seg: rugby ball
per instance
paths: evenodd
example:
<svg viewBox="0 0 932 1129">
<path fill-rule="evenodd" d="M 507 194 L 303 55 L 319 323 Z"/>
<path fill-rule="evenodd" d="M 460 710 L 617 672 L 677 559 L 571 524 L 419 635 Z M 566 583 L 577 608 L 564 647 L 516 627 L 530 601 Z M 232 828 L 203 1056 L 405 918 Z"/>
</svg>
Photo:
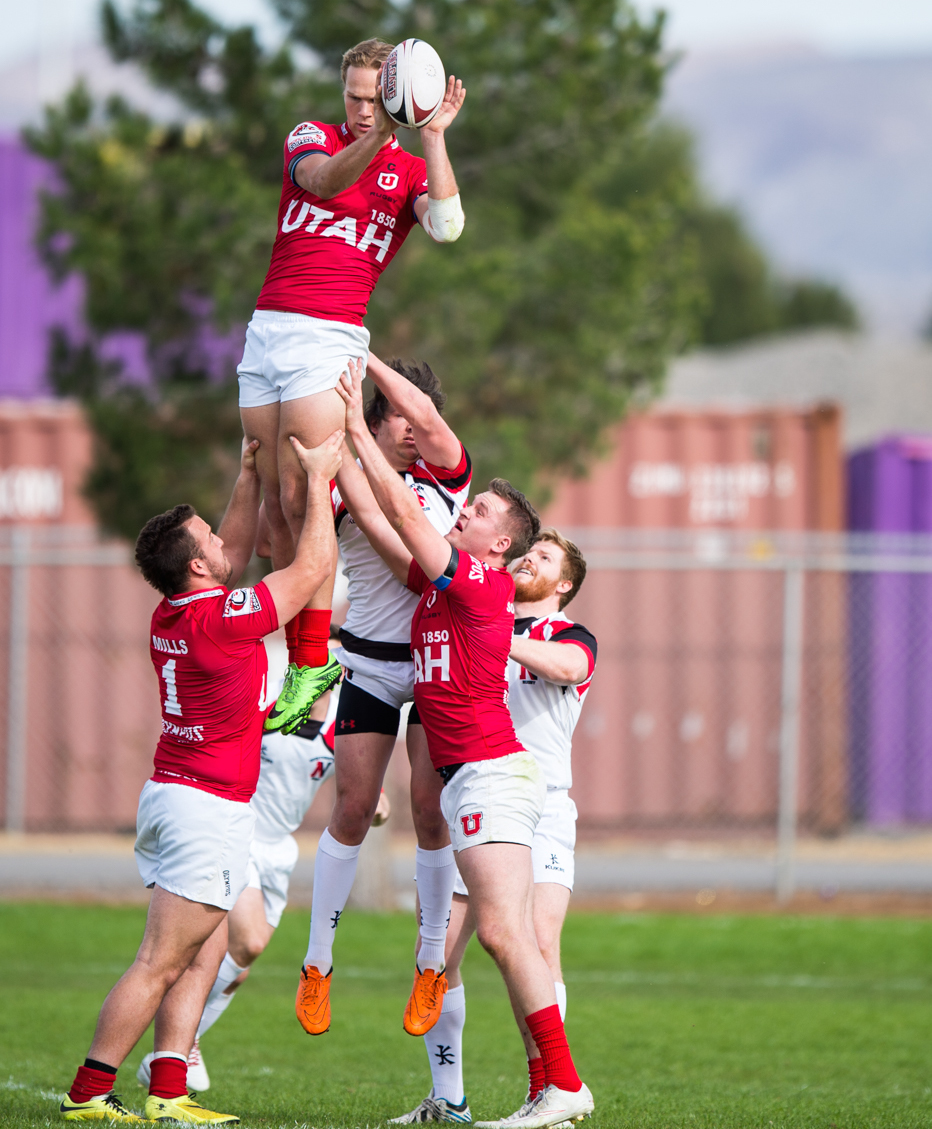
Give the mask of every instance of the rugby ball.
<svg viewBox="0 0 932 1129">
<path fill-rule="evenodd" d="M 423 40 L 410 38 L 397 45 L 388 56 L 383 66 L 381 84 L 383 104 L 389 116 L 399 125 L 417 129 L 421 128 L 432 120 L 442 104 L 446 87 L 446 79 L 442 62 L 435 49 Z"/>
</svg>

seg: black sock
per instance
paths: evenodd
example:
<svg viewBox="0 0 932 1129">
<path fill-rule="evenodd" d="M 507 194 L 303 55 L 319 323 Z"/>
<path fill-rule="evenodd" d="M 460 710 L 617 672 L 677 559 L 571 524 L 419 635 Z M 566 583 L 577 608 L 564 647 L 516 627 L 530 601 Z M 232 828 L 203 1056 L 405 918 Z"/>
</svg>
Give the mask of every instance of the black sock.
<svg viewBox="0 0 932 1129">
<path fill-rule="evenodd" d="M 90 1058 L 86 1058 L 84 1064 L 86 1068 L 95 1070 L 110 1074 L 114 1076 L 117 1074 L 117 1068 L 111 1066 L 105 1063 Z"/>
</svg>

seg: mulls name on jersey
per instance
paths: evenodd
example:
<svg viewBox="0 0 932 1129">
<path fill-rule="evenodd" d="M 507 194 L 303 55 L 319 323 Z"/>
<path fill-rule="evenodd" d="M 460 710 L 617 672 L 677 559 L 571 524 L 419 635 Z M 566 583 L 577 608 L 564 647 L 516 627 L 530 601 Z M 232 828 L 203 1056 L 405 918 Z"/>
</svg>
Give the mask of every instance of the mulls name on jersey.
<svg viewBox="0 0 932 1129">
<path fill-rule="evenodd" d="M 160 652 L 179 655 L 180 654 L 186 655 L 188 652 L 186 641 L 182 640 L 176 640 L 164 638 L 153 635 L 152 640 L 153 649 Z"/>
<path fill-rule="evenodd" d="M 322 237 L 337 237 L 343 239 L 347 245 L 365 253 L 372 246 L 379 248 L 376 257 L 377 262 L 383 262 L 390 248 L 393 235 L 391 228 L 395 226 L 395 217 L 373 212 L 384 219 L 385 232 L 381 239 L 377 237 L 380 225 L 378 221 L 368 223 L 365 233 L 357 240 L 357 226 L 355 217 L 347 216 L 322 228 L 321 223 L 335 218 L 336 214 L 306 202 L 301 203 L 297 216 L 293 221 L 292 216 L 299 200 L 291 200 L 280 230 L 286 234 L 296 230 L 303 225 L 309 214 L 313 216 L 303 229 L 310 234 L 318 234 Z"/>
<path fill-rule="evenodd" d="M 200 725 L 188 726 L 180 726 L 163 718 L 162 721 L 162 733 L 175 738 L 195 742 L 203 742 L 204 739 L 203 734 L 204 726 Z"/>
</svg>

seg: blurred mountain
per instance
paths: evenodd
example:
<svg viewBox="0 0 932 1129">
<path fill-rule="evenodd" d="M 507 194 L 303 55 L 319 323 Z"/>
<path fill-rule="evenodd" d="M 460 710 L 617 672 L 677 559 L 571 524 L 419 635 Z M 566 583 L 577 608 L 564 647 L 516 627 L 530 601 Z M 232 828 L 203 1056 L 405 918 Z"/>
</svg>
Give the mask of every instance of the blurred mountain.
<svg viewBox="0 0 932 1129">
<path fill-rule="evenodd" d="M 928 318 L 932 302 L 932 56 L 859 58 L 827 56 L 803 46 L 689 55 L 673 68 L 665 101 L 668 114 L 690 127 L 696 136 L 701 167 L 711 194 L 738 205 L 772 257 L 787 273 L 817 275 L 835 280 L 854 296 L 872 330 L 888 336 L 914 335 Z"/>
<path fill-rule="evenodd" d="M 24 57 L 0 69 L 0 136 L 16 136 L 24 125 L 40 124 L 43 105 L 59 103 L 78 78 L 83 78 L 95 98 L 102 99 L 115 93 L 159 119 L 190 116 L 171 96 L 153 88 L 140 68 L 132 64 L 116 64 L 102 45 L 84 44 L 71 49 L 58 46 L 47 52 Z"/>
</svg>

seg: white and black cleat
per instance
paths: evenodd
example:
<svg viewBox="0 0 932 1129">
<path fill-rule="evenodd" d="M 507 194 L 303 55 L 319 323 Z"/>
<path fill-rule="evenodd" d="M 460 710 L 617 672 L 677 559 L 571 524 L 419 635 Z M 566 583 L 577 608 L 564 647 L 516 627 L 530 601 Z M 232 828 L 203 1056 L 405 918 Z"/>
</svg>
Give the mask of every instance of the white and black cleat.
<svg viewBox="0 0 932 1129">
<path fill-rule="evenodd" d="M 444 1122 L 458 1124 L 471 1124 L 471 1113 L 465 1098 L 458 1105 L 441 1098 L 434 1098 L 433 1091 L 413 1110 L 397 1118 L 388 1120 L 388 1124 L 411 1124 L 429 1122 Z"/>
<path fill-rule="evenodd" d="M 198 1093 L 206 1092 L 210 1087 L 210 1079 L 199 1048 L 199 1042 L 196 1038 L 187 1061 L 187 1088 Z M 136 1072 L 137 1079 L 142 1087 L 149 1088 L 151 1073 L 151 1064 L 154 1054 L 150 1053 L 145 1055 Z"/>
<path fill-rule="evenodd" d="M 504 1125 L 511 1129 L 540 1129 L 578 1122 L 591 1115 L 594 1108 L 594 1101 L 587 1086 L 583 1084 L 578 1092 L 558 1090 L 554 1085 L 547 1086 L 530 1105 L 526 1104 L 515 1113 L 502 1120 L 474 1123 L 477 1129 L 501 1129 Z"/>
</svg>

